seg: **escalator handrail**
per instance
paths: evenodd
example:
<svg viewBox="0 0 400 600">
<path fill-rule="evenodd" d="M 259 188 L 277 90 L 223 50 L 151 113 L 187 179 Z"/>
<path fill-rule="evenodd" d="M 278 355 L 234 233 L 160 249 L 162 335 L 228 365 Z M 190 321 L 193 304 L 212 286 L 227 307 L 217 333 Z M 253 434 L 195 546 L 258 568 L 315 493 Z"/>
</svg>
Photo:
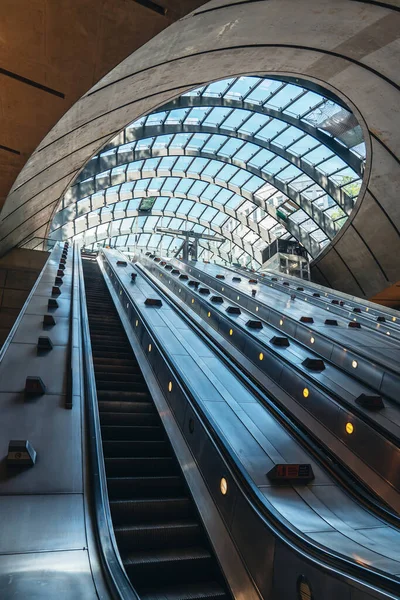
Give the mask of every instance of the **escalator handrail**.
<svg viewBox="0 0 400 600">
<path fill-rule="evenodd" d="M 97 542 L 104 574 L 108 584 L 113 600 L 140 600 L 129 579 L 122 564 L 114 534 L 108 498 L 107 485 L 101 436 L 100 422 L 98 408 L 97 393 L 92 354 L 82 262 L 82 259 L 78 251 L 78 271 L 82 337 L 82 347 L 85 401 L 85 406 L 88 423 L 90 470 L 91 480 L 93 488 L 93 496 Z"/>
<path fill-rule="evenodd" d="M 148 334 L 155 343 L 159 352 L 170 366 L 186 397 L 191 408 L 207 432 L 212 443 L 227 465 L 234 479 L 246 498 L 247 502 L 276 536 L 305 558 L 317 564 L 326 569 L 333 571 L 338 575 L 358 582 L 364 585 L 371 585 L 375 590 L 390 594 L 394 593 L 393 598 L 397 598 L 398 581 L 394 580 L 384 572 L 377 570 L 372 570 L 350 560 L 345 556 L 330 550 L 316 542 L 307 538 L 292 527 L 271 504 L 267 514 L 264 497 L 236 458 L 227 448 L 226 444 L 221 440 L 223 433 L 217 430 L 209 420 L 203 409 L 199 406 L 190 390 L 177 372 L 173 364 L 169 363 L 167 355 L 154 338 L 146 324 L 142 322 Z M 128 290 L 106 255 L 101 253 L 110 266 L 120 286 L 129 294 Z M 149 282 L 173 309 L 177 309 L 166 294 L 160 291 L 149 279 Z M 133 267 L 138 270 L 141 275 L 145 277 L 139 267 L 135 263 Z M 189 320 L 183 316 L 184 320 Z"/>
</svg>

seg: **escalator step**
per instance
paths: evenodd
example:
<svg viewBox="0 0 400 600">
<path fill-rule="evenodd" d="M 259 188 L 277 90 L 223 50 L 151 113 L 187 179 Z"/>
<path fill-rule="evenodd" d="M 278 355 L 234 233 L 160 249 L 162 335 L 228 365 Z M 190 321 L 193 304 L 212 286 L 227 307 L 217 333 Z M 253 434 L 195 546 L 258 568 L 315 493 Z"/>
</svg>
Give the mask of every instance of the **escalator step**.
<svg viewBox="0 0 400 600">
<path fill-rule="evenodd" d="M 152 402 L 148 402 L 110 401 L 98 401 L 100 413 L 113 412 L 136 413 L 141 413 L 152 414 L 156 413 L 155 408 Z"/>
<path fill-rule="evenodd" d="M 96 378 L 98 391 L 106 391 L 115 392 L 114 396 L 116 395 L 115 393 L 121 391 L 126 392 L 130 392 L 148 394 L 148 389 L 146 384 L 143 379 L 140 382 L 108 381 L 97 380 Z"/>
<path fill-rule="evenodd" d="M 162 477 L 131 477 L 109 478 L 107 480 L 110 499 L 128 499 L 149 497 L 153 498 L 155 495 L 161 498 L 174 496 L 177 494 L 185 494 L 183 479 L 179 476 L 164 476 Z"/>
<path fill-rule="evenodd" d="M 161 426 L 110 426 L 106 425 L 101 427 L 104 440 L 116 440 L 120 441 L 141 440 L 162 440 L 166 437 Z"/>
<path fill-rule="evenodd" d="M 94 358 L 98 358 L 120 360 L 122 359 L 129 360 L 131 356 L 130 352 L 119 352 L 111 351 L 109 352 L 103 349 L 99 350 L 93 349 L 93 354 Z"/>
<path fill-rule="evenodd" d="M 105 464 L 107 477 L 142 476 L 148 475 L 155 476 L 172 475 L 178 473 L 176 461 L 171 456 L 161 457 L 151 456 L 153 457 L 145 457 L 111 457 L 105 458 Z"/>
<path fill-rule="evenodd" d="M 138 440 L 136 441 L 103 441 L 103 448 L 105 457 L 118 457 L 157 456 L 166 456 L 172 451 L 167 441 L 158 441 Z"/>
<path fill-rule="evenodd" d="M 113 400 L 113 399 L 121 401 L 125 400 L 132 401 L 137 400 L 143 402 L 151 399 L 148 391 L 135 391 L 133 390 L 127 391 L 98 390 L 97 396 L 99 400 Z"/>
<path fill-rule="evenodd" d="M 130 551 L 160 548 L 168 548 L 172 546 L 176 549 L 199 544 L 203 541 L 204 535 L 200 524 L 195 520 L 182 520 L 174 522 L 143 524 L 124 526 L 116 526 L 114 530 L 118 546 L 123 551 L 128 547 Z"/>
<path fill-rule="evenodd" d="M 185 497 L 173 497 L 169 498 L 157 498 L 122 500 L 110 501 L 110 507 L 114 525 L 141 523 L 147 523 L 155 520 L 159 522 L 176 519 L 193 517 L 193 509 L 190 498 Z"/>
<path fill-rule="evenodd" d="M 151 413 L 139 412 L 109 412 L 100 413 L 100 421 L 102 425 L 141 425 L 159 425 L 159 417 L 155 412 Z"/>
<path fill-rule="evenodd" d="M 144 382 L 144 378 L 139 372 L 135 373 L 131 373 L 130 371 L 118 373 L 120 372 L 117 372 L 100 371 L 96 373 L 96 382 L 114 382 L 139 383 Z"/>
<path fill-rule="evenodd" d="M 141 589 L 140 598 L 142 600 L 229 600 L 229 597 L 221 585 L 215 581 L 210 581 L 210 582 L 186 584 L 180 584 L 166 587 L 161 590 L 157 590 L 149 588 L 145 588 Z"/>
<path fill-rule="evenodd" d="M 157 581 L 157 586 L 173 583 L 178 580 L 181 584 L 185 582 L 189 583 L 193 581 L 205 581 L 215 578 L 215 565 L 211 554 L 207 549 L 200 547 L 190 547 L 181 549 L 166 549 L 135 552 L 122 557 L 123 563 L 126 571 L 139 589 L 144 585 L 148 585 L 149 580 Z"/>
<path fill-rule="evenodd" d="M 106 367 L 108 371 L 112 368 L 122 369 L 122 367 L 137 367 L 137 362 L 132 357 L 128 359 L 116 358 L 111 358 L 93 357 L 93 361 L 95 368 Z"/>
</svg>

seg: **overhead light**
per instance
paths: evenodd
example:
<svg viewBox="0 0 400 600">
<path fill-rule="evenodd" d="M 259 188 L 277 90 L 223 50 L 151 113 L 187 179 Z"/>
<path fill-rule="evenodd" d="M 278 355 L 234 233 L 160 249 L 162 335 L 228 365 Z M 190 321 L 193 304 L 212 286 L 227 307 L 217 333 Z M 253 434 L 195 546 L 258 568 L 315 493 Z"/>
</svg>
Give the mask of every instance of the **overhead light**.
<svg viewBox="0 0 400 600">
<path fill-rule="evenodd" d="M 261 351 L 259 355 L 259 359 L 261 362 L 264 358 L 264 355 Z"/>
<path fill-rule="evenodd" d="M 283 320 L 281 319 L 279 323 L 281 327 L 283 324 Z"/>
<path fill-rule="evenodd" d="M 355 360 L 352 361 L 352 366 L 353 368 L 357 368 L 358 366 L 358 362 Z"/>
<path fill-rule="evenodd" d="M 351 434 L 354 432 L 354 427 L 352 423 L 351 422 L 347 422 L 345 427 L 346 433 L 350 435 Z"/>
<path fill-rule="evenodd" d="M 151 352 L 152 349 L 152 345 L 150 343 L 148 346 L 148 352 Z"/>
<path fill-rule="evenodd" d="M 303 391 L 303 396 L 306 398 L 308 398 L 309 394 L 309 392 L 308 388 L 304 388 Z"/>
<path fill-rule="evenodd" d="M 312 336 L 310 339 L 311 344 L 314 344 L 315 340 L 314 336 L 313 338 Z"/>
<path fill-rule="evenodd" d="M 171 380 L 168 384 L 168 391 L 171 392 L 172 390 L 172 384 Z"/>
<path fill-rule="evenodd" d="M 229 331 L 229 335 L 232 336 L 233 334 L 233 329 L 230 329 Z"/>
</svg>

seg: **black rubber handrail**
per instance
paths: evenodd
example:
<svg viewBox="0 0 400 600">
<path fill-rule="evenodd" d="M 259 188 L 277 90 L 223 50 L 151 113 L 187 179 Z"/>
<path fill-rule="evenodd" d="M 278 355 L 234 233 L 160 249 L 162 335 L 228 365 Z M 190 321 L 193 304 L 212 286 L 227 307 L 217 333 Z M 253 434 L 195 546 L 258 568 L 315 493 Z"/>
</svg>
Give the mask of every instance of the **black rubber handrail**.
<svg viewBox="0 0 400 600">
<path fill-rule="evenodd" d="M 163 349 L 156 341 L 145 323 L 143 322 L 146 332 L 155 344 L 158 351 L 173 372 L 191 407 L 209 435 L 210 439 L 229 468 L 242 492 L 253 509 L 274 534 L 305 558 L 328 570 L 332 570 L 339 576 L 352 579 L 364 585 L 371 585 L 377 590 L 387 592 L 397 599 L 398 595 L 399 581 L 376 569 L 372 570 L 350 560 L 346 557 L 334 552 L 304 536 L 280 515 L 271 504 L 267 512 L 264 497 L 252 481 L 243 467 L 229 450 L 222 440 L 224 436 L 222 431 L 217 431 L 196 401 L 185 383 L 169 360 Z M 151 281 L 150 283 L 171 307 L 176 308 L 167 295 L 159 291 Z M 110 264 L 110 266 L 119 284 L 129 294 L 124 283 Z M 182 317 L 193 327 L 192 322 L 182 312 Z M 136 263 L 134 266 L 143 277 L 142 272 Z M 223 362 L 231 362 L 226 356 Z M 213 342 L 208 339 L 208 344 L 212 346 Z M 287 417 L 282 413 L 283 419 Z"/>
<path fill-rule="evenodd" d="M 93 488 L 93 498 L 97 541 L 102 567 L 113 600 L 140 600 L 131 584 L 122 563 L 115 538 L 109 505 L 100 423 L 97 398 L 97 391 L 93 364 L 84 280 L 81 255 L 79 257 L 77 266 L 79 271 L 79 290 L 81 317 L 83 362 L 85 399 L 85 406 L 87 414 L 89 441 L 90 475 Z"/>
</svg>

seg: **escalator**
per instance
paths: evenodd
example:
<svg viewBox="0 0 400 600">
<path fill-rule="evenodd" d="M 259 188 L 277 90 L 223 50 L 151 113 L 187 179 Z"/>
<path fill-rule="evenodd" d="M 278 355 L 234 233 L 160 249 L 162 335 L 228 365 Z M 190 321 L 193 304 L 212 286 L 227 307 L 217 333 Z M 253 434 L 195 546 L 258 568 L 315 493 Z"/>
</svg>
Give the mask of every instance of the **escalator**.
<svg viewBox="0 0 400 600">
<path fill-rule="evenodd" d="M 126 573 L 141 600 L 227 600 L 231 597 L 199 516 L 148 389 L 96 260 L 83 258 L 83 267 L 90 332 L 109 500 L 115 536 Z"/>
</svg>

